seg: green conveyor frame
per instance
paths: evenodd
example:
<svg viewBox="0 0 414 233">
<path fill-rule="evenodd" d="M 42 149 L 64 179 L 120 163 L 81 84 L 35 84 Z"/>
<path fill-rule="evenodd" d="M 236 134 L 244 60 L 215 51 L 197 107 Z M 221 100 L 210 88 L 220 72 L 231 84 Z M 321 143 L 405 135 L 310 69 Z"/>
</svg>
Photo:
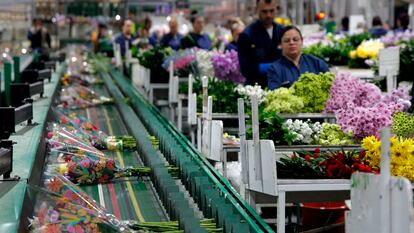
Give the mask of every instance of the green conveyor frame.
<svg viewBox="0 0 414 233">
<path fill-rule="evenodd" d="M 106 74 L 102 76 L 109 90 L 117 103 L 121 102 L 123 97 L 120 93 L 116 94 L 116 86 L 112 83 L 116 83 L 125 96 L 129 98 L 131 105 L 143 126 L 135 123 L 137 119 L 129 118 L 121 108 L 124 119 L 131 128 L 136 130 L 140 128 L 145 128 L 151 134 L 159 139 L 160 145 L 160 150 L 169 162 L 179 167 L 181 172 L 181 179 L 200 209 L 207 218 L 215 218 L 219 225 L 225 229 L 225 232 L 274 232 L 240 196 L 229 183 L 226 179 L 219 174 L 212 166 L 176 127 L 174 126 L 132 86 L 130 81 L 119 71 L 112 67 L 109 70 L 110 76 Z M 155 153 L 148 143 L 140 143 L 140 145 L 145 164 L 152 167 L 160 165 L 153 160 Z M 155 175 L 159 182 L 171 182 Z M 97 70 L 108 70 L 106 67 Z"/>
</svg>

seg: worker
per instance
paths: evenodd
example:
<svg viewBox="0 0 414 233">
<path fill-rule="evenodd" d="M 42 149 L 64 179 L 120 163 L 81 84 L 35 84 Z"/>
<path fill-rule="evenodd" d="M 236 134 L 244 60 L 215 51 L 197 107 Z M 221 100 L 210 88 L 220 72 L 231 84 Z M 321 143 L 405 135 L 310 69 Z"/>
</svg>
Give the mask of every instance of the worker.
<svg viewBox="0 0 414 233">
<path fill-rule="evenodd" d="M 194 48 L 195 47 L 207 50 L 211 50 L 212 46 L 211 41 L 209 37 L 206 33 L 203 33 L 204 23 L 204 18 L 197 13 L 197 11 L 193 11 L 191 14 L 190 22 L 192 23 L 193 31 L 188 33 L 185 37 L 181 39 L 180 43 L 182 49 L 190 48 Z"/>
<path fill-rule="evenodd" d="M 238 51 L 237 42 L 239 38 L 240 33 L 245 29 L 244 24 L 236 23 L 234 23 L 231 27 L 231 29 L 232 41 L 225 46 L 225 51 L 228 51 L 233 50 Z"/>
<path fill-rule="evenodd" d="M 126 50 L 126 44 L 128 44 L 128 47 L 131 48 L 132 44 L 132 43 L 135 39 L 132 34 L 132 27 L 133 23 L 131 20 L 127 19 L 123 21 L 122 26 L 122 31 L 120 35 L 116 38 L 115 42 L 120 45 L 121 51 L 121 56 L 125 56 Z"/>
<path fill-rule="evenodd" d="M 254 85 L 255 83 L 259 84 L 263 88 L 267 87 L 267 71 L 271 63 L 275 61 L 281 57 L 281 51 L 278 47 L 280 43 L 280 34 L 283 26 L 275 23 L 274 19 L 276 15 L 276 6 L 277 8 L 276 0 L 256 0 L 256 8 L 258 19 L 248 26 L 240 35 L 238 41 L 238 55 L 241 72 L 247 80 L 247 84 Z"/>
<path fill-rule="evenodd" d="M 281 42 L 280 46 L 282 50 L 282 57 L 270 65 L 268 72 L 268 86 L 271 91 L 280 87 L 289 87 L 296 81 L 297 81 L 300 75 L 306 72 L 317 73 L 326 72 L 330 71 L 328 65 L 322 60 L 314 56 L 310 55 L 301 54 L 303 39 L 301 32 L 297 27 L 290 25 L 281 30 Z"/>
<path fill-rule="evenodd" d="M 346 35 L 349 33 L 349 18 L 346 16 L 341 19 L 341 29 L 337 31 L 337 34 L 341 34 Z"/>
<path fill-rule="evenodd" d="M 162 37 L 160 44 L 163 47 L 170 47 L 174 50 L 178 50 L 180 47 L 180 40 L 184 37 L 178 31 L 178 25 L 177 18 L 174 16 L 170 18 L 169 25 L 170 32 Z"/>
<path fill-rule="evenodd" d="M 381 18 L 379 16 L 375 16 L 372 21 L 372 27 L 373 28 L 369 29 L 369 32 L 373 37 L 378 38 L 387 34 L 387 30 L 384 27 Z"/>
<path fill-rule="evenodd" d="M 140 41 L 140 47 L 144 48 L 148 48 L 148 46 L 150 46 L 155 47 L 157 44 L 156 34 L 151 35 L 150 32 L 152 26 L 152 22 L 151 18 L 147 16 L 147 17 L 144 18 L 142 28 L 141 26 L 139 33 Z"/>
<path fill-rule="evenodd" d="M 408 30 L 410 30 L 408 26 L 409 26 L 410 19 L 408 14 L 406 13 L 401 13 L 397 19 L 396 24 L 396 28 L 394 29 L 394 33 L 402 33 Z"/>
<path fill-rule="evenodd" d="M 41 19 L 37 18 L 33 20 L 33 25 L 28 32 L 27 38 L 30 40 L 31 44 L 31 48 L 33 52 L 36 52 L 42 55 L 47 56 L 48 56 L 50 48 L 51 48 L 51 38 L 46 28 L 43 27 L 43 24 Z"/>
<path fill-rule="evenodd" d="M 109 35 L 108 34 L 108 29 L 106 25 L 102 23 L 99 23 L 98 27 L 97 44 L 97 52 L 100 52 L 105 54 L 109 57 L 113 57 L 113 50 Z"/>
</svg>

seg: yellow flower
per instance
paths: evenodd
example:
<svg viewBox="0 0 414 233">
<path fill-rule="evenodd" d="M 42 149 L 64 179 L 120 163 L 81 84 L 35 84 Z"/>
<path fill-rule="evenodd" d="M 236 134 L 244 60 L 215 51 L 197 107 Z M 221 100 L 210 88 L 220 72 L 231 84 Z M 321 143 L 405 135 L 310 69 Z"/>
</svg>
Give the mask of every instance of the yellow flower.
<svg viewBox="0 0 414 233">
<path fill-rule="evenodd" d="M 350 50 L 349 57 L 352 59 L 356 59 L 357 53 L 357 51 L 355 50 L 351 51 Z"/>
<path fill-rule="evenodd" d="M 63 164 L 59 165 L 58 170 L 58 171 L 60 174 L 64 174 L 68 172 L 68 167 L 66 162 L 65 164 Z"/>
<path fill-rule="evenodd" d="M 412 172 L 414 167 L 414 139 L 406 139 L 402 138 L 392 137 L 390 141 L 391 141 L 391 174 L 394 176 L 402 176 L 407 178 L 412 181 L 414 181 L 414 173 Z M 374 136 L 370 136 L 363 139 L 362 143 L 362 147 L 366 150 L 366 155 L 365 159 L 370 162 L 370 164 L 374 166 L 379 167 L 380 155 L 380 147 L 381 143 Z"/>
</svg>

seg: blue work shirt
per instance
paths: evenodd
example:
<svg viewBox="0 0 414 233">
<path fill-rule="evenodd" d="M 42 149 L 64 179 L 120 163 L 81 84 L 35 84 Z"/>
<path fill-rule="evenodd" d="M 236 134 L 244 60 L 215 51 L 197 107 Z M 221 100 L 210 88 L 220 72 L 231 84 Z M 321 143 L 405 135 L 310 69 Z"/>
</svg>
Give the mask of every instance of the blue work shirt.
<svg viewBox="0 0 414 233">
<path fill-rule="evenodd" d="M 260 73 L 259 67 L 261 63 L 272 63 L 281 57 L 281 51 L 278 47 L 280 43 L 282 26 L 273 22 L 273 35 L 271 40 L 266 29 L 260 21 L 255 21 L 247 27 L 245 29 L 240 35 L 238 41 L 238 55 L 241 72 L 247 80 L 247 84 L 254 85 L 256 82 L 264 88 L 268 85 L 266 73 Z"/>
<path fill-rule="evenodd" d="M 182 35 L 178 33 L 174 35 L 175 34 L 169 33 L 165 35 L 161 38 L 160 45 L 163 47 L 170 47 L 174 50 L 179 50 L 180 48 L 180 41 L 183 37 Z"/>
<path fill-rule="evenodd" d="M 376 26 L 374 27 L 370 29 L 369 28 L 369 32 L 373 37 L 378 38 L 387 34 L 387 30 L 380 26 Z"/>
<path fill-rule="evenodd" d="M 290 87 L 294 82 L 298 80 L 299 76 L 304 73 L 308 72 L 317 74 L 329 71 L 329 67 L 323 60 L 311 55 L 302 54 L 299 63 L 299 68 L 290 60 L 283 56 L 275 62 L 270 65 L 268 72 L 268 86 L 270 90 L 273 90 L 283 86 L 284 87 Z"/>
<path fill-rule="evenodd" d="M 209 37 L 206 33 L 202 34 L 198 34 L 193 32 L 190 32 L 187 36 L 183 37 L 180 41 L 180 47 L 183 49 L 192 48 L 196 47 L 207 50 L 211 50 L 212 48 L 211 41 Z"/>
<path fill-rule="evenodd" d="M 125 44 L 127 43 L 129 48 L 133 47 L 132 46 L 132 42 L 136 39 L 132 36 L 128 39 L 124 34 L 120 34 L 116 39 L 115 42 L 118 44 L 120 44 L 121 54 L 121 56 L 125 56 L 125 52 L 126 47 Z"/>
<path fill-rule="evenodd" d="M 231 43 L 226 44 L 224 51 L 228 51 L 233 50 L 238 51 L 237 42 L 233 41 L 229 42 Z"/>
</svg>

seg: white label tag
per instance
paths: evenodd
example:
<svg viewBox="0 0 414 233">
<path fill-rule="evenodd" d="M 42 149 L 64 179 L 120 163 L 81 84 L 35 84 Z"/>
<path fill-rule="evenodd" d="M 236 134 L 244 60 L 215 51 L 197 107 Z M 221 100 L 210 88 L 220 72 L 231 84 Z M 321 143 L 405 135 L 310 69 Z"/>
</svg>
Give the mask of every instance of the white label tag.
<svg viewBox="0 0 414 233">
<path fill-rule="evenodd" d="M 383 49 L 379 51 L 379 75 L 381 76 L 385 76 L 389 75 L 394 76 L 398 75 L 399 71 L 400 61 L 400 52 L 399 47 L 393 47 L 389 48 Z"/>
</svg>

